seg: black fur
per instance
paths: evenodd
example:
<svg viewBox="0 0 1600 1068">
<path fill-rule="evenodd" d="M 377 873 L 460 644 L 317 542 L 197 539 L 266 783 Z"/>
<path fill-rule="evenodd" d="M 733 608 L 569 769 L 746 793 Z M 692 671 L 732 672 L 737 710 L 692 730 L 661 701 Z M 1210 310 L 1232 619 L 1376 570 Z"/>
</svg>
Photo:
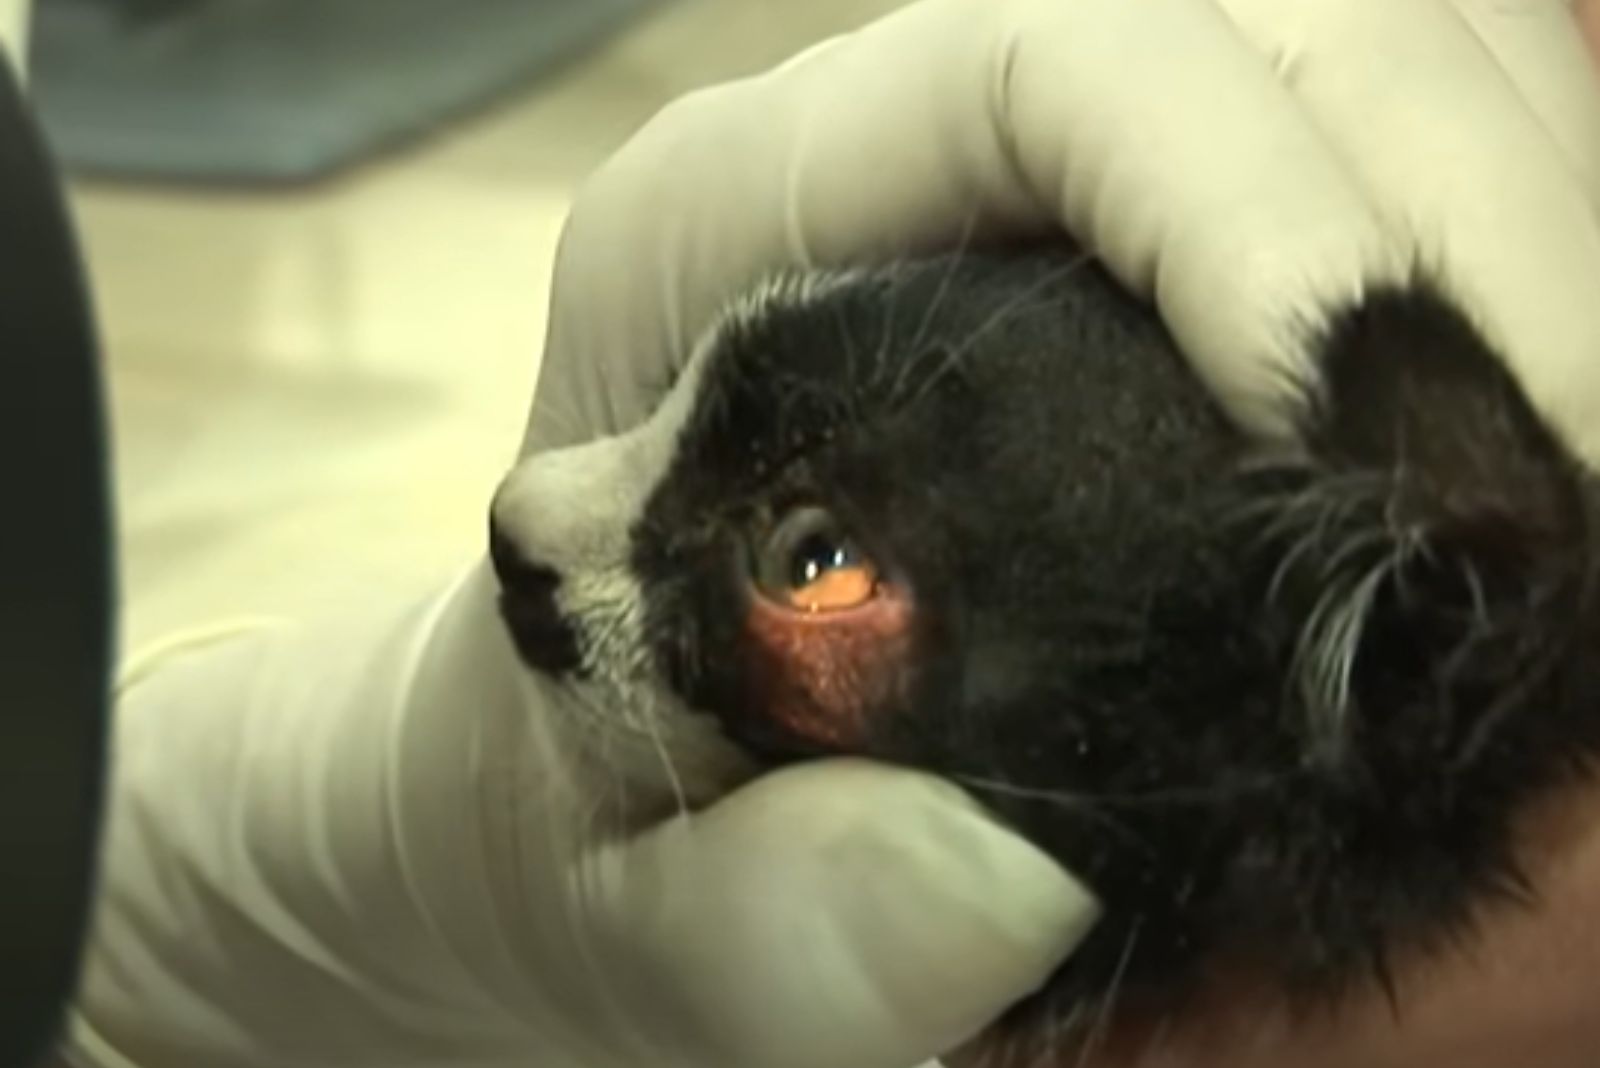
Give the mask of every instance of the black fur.
<svg viewBox="0 0 1600 1068">
<path fill-rule="evenodd" d="M 744 700 L 763 666 L 742 635 L 745 530 L 792 501 L 825 503 L 916 597 L 915 653 L 892 700 L 854 751 L 950 776 L 1085 880 L 1103 899 L 1107 915 L 1046 994 L 1051 1004 L 1182 997 L 1223 961 L 1250 967 L 1290 992 L 1320 998 L 1385 972 L 1390 955 L 1429 951 L 1467 929 L 1478 906 L 1522 884 L 1511 857 L 1510 821 L 1530 801 L 1578 772 L 1600 742 L 1600 672 L 1588 666 L 1595 638 L 1592 483 L 1546 429 L 1475 329 L 1425 284 L 1377 291 L 1333 317 L 1313 346 L 1321 358 L 1301 396 L 1304 450 L 1291 455 L 1245 440 L 1224 418 L 1148 309 L 1125 296 L 1099 268 L 1065 252 L 945 258 L 869 272 L 809 299 L 776 302 L 725 331 L 673 470 L 654 497 L 635 542 L 660 655 L 692 703 L 721 717 L 733 737 L 773 763 L 825 755 L 827 747 L 787 735 Z"/>
</svg>

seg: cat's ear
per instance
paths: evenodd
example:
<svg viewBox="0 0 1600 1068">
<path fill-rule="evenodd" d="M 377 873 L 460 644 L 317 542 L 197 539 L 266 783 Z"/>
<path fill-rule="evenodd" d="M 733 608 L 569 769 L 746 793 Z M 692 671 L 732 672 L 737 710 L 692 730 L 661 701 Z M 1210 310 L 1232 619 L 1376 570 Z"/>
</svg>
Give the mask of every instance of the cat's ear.
<svg viewBox="0 0 1600 1068">
<path fill-rule="evenodd" d="M 1471 760 L 1488 736 L 1472 722 L 1480 712 L 1538 689 L 1540 665 L 1550 661 L 1553 618 L 1570 619 L 1588 584 L 1589 477 L 1542 421 L 1502 362 L 1469 320 L 1432 287 L 1415 285 L 1374 291 L 1329 321 L 1318 342 L 1314 384 L 1306 390 L 1301 427 L 1309 462 L 1257 497 L 1268 513 L 1266 551 L 1273 565 L 1272 595 L 1299 623 L 1298 651 L 1292 676 L 1322 757 L 1336 761 L 1348 755 L 1363 716 L 1413 717 L 1435 760 Z"/>
<path fill-rule="evenodd" d="M 1418 284 L 1372 291 L 1358 304 L 1330 318 L 1318 343 L 1317 384 L 1308 392 L 1302 430 L 1315 457 L 1338 471 L 1390 471 L 1395 522 L 1419 523 L 1434 530 L 1508 527 L 1513 536 L 1554 535 L 1572 531 L 1578 466 L 1537 414 L 1501 360 L 1466 316 L 1432 286 Z"/>
</svg>

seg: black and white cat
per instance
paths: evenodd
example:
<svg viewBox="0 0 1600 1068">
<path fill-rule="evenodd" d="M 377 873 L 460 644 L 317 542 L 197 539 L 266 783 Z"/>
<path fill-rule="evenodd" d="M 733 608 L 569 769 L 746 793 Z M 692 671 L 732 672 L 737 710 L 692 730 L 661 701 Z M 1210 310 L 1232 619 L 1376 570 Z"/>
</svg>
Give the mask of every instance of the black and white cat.
<svg viewBox="0 0 1600 1068">
<path fill-rule="evenodd" d="M 1170 1007 L 1220 968 L 1244 969 L 1291 995 L 1318 998 L 1385 975 L 1391 957 L 1431 952 L 1468 929 L 1476 912 L 1523 888 L 1512 857 L 1511 822 L 1530 802 L 1581 773 L 1600 742 L 1595 490 L 1466 319 L 1426 284 L 1379 289 L 1329 319 L 1312 342 L 1316 365 L 1293 389 L 1303 435 L 1294 451 L 1248 441 L 1227 422 L 1150 311 L 1123 294 L 1098 267 L 1068 250 L 950 257 L 779 281 L 736 305 L 709 335 L 648 423 L 619 438 L 532 459 L 510 474 L 494 506 L 493 543 L 508 628 L 530 670 L 570 677 L 611 732 L 663 746 L 692 798 L 716 792 L 736 767 L 854 753 L 932 771 L 959 783 L 1084 880 L 1104 902 L 1104 919 L 1044 995 L 1052 1011 L 1105 1000 Z"/>
</svg>

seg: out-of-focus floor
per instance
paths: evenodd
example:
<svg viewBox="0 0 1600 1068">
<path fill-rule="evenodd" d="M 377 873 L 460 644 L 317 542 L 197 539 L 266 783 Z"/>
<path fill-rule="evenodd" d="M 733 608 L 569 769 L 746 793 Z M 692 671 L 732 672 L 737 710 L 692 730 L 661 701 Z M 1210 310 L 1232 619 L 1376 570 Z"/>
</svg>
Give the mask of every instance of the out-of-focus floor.
<svg viewBox="0 0 1600 1068">
<path fill-rule="evenodd" d="M 100 309 L 114 419 L 125 599 L 124 643 L 129 650 L 171 630 L 235 613 L 300 612 L 396 583 L 423 583 L 467 561 L 481 548 L 487 499 L 517 443 L 539 356 L 553 249 L 570 196 L 582 178 L 666 100 L 698 85 L 763 69 L 816 40 L 898 6 L 895 0 L 677 0 L 529 93 L 395 156 L 318 188 L 290 193 L 205 193 L 83 185 L 73 191 Z"/>
</svg>

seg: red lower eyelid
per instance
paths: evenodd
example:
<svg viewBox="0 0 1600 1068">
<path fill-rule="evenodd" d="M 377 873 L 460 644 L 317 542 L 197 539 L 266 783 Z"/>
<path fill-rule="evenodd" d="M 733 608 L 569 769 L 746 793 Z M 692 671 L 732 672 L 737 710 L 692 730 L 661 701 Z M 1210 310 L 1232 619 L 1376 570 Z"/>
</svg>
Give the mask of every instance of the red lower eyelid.
<svg viewBox="0 0 1600 1068">
<path fill-rule="evenodd" d="M 876 586 L 876 595 L 853 607 L 810 613 L 777 605 L 758 595 L 750 598 L 746 627 L 757 661 L 747 666 L 753 712 L 767 717 L 793 735 L 825 746 L 847 749 L 862 741 L 873 709 L 884 706 L 903 674 L 909 650 L 911 605 L 904 593 L 891 586 Z"/>
</svg>

